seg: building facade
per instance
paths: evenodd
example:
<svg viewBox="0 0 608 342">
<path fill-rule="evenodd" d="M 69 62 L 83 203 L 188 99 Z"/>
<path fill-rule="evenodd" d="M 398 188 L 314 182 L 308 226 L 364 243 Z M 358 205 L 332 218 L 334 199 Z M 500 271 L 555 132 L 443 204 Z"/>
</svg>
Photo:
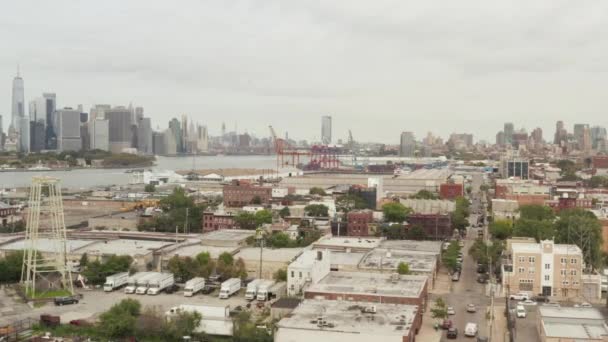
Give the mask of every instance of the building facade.
<svg viewBox="0 0 608 342">
<path fill-rule="evenodd" d="M 330 273 L 330 252 L 325 250 L 306 250 L 295 260 L 288 266 L 287 273 L 287 292 L 289 296 L 295 296 L 301 294 L 305 286 L 318 283 L 322 279 Z"/>
<path fill-rule="evenodd" d="M 571 298 L 581 296 L 583 263 L 582 252 L 578 246 L 574 245 L 556 244 L 550 240 L 544 240 L 539 243 L 519 242 L 511 243 L 508 253 L 509 260 L 503 267 L 503 287 L 507 293 L 527 292 L 534 295 L 538 294 L 563 298 Z"/>
<path fill-rule="evenodd" d="M 322 116 L 322 120 L 321 139 L 323 144 L 331 144 L 332 140 L 332 117 L 330 116 Z"/>
<path fill-rule="evenodd" d="M 57 139 L 57 149 L 60 151 L 79 151 L 82 147 L 80 131 L 80 111 L 69 108 L 64 108 L 56 111 Z"/>
<path fill-rule="evenodd" d="M 204 212 L 202 218 L 202 228 L 203 232 L 207 232 L 226 229 L 233 229 L 238 228 L 234 218 L 234 215 L 230 213 L 224 213 Z"/>
<path fill-rule="evenodd" d="M 267 204 L 272 198 L 272 188 L 263 186 L 253 186 L 252 184 L 238 181 L 233 181 L 233 183 L 229 185 L 224 185 L 223 190 L 223 196 L 224 204 L 229 207 L 240 207 L 251 204 Z M 259 198 L 259 203 L 252 203 L 258 200 Z"/>
<path fill-rule="evenodd" d="M 105 116 L 108 121 L 109 129 L 109 150 L 113 153 L 122 153 L 124 149 L 131 148 L 132 144 L 132 120 L 131 122 L 132 115 L 130 110 L 124 107 L 116 107 L 105 111 Z"/>
<path fill-rule="evenodd" d="M 373 212 L 370 210 L 356 210 L 347 212 L 347 236 L 370 236 L 369 226 L 373 221 Z"/>
<path fill-rule="evenodd" d="M 415 155 L 415 148 L 416 146 L 414 134 L 411 132 L 403 132 L 401 133 L 400 142 L 400 148 L 399 155 L 402 157 L 414 157 Z"/>
</svg>

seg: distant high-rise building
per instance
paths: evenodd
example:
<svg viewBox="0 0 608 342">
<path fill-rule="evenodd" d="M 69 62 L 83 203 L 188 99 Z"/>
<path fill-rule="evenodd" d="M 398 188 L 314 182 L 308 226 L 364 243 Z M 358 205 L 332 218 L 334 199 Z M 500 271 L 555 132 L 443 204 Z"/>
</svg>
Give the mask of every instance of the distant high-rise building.
<svg viewBox="0 0 608 342">
<path fill-rule="evenodd" d="M 46 129 L 43 120 L 37 121 L 30 121 L 30 152 L 39 152 L 46 149 Z"/>
<path fill-rule="evenodd" d="M 503 131 L 499 131 L 496 135 L 496 145 L 500 146 L 504 146 L 505 142 L 505 136 Z"/>
<path fill-rule="evenodd" d="M 93 150 L 97 149 L 98 150 L 109 151 L 109 120 L 102 118 L 104 117 L 97 116 L 96 120 L 90 120 L 88 125 L 89 131 L 89 148 Z"/>
<path fill-rule="evenodd" d="M 606 128 L 599 126 L 592 126 L 590 130 L 591 140 L 593 149 L 598 149 L 598 147 L 601 143 L 601 141 L 605 141 L 607 138 L 607 133 Z"/>
<path fill-rule="evenodd" d="M 30 128 L 29 119 L 27 116 L 19 117 L 19 124 L 18 147 L 18 151 L 26 153 L 30 153 Z"/>
<path fill-rule="evenodd" d="M 589 125 L 585 126 L 583 130 L 583 134 L 581 144 L 581 150 L 582 150 L 588 153 L 591 151 L 592 147 L 592 142 L 591 137 L 590 130 Z"/>
<path fill-rule="evenodd" d="M 567 141 L 567 131 L 565 128 L 563 121 L 557 121 L 556 124 L 556 129 L 553 143 L 556 145 L 561 145 Z"/>
<path fill-rule="evenodd" d="M 111 105 L 103 104 L 100 104 L 93 106 L 90 111 L 90 116 L 89 120 L 91 121 L 99 118 L 100 119 L 105 119 L 105 111 L 106 111 L 111 109 Z"/>
<path fill-rule="evenodd" d="M 56 108 L 56 93 L 43 93 L 42 98 L 38 100 L 37 108 L 41 115 L 36 120 L 44 120 L 45 126 L 46 148 L 52 150 L 57 149 L 56 120 L 55 116 Z"/>
<path fill-rule="evenodd" d="M 9 138 L 14 144 L 17 151 L 24 152 L 29 152 L 29 119 L 26 119 L 24 104 L 24 83 L 22 78 L 21 78 L 18 70 L 16 75 L 13 80 L 12 87 L 12 100 L 11 123 L 9 129 Z"/>
<path fill-rule="evenodd" d="M 573 131 L 574 140 L 575 140 L 578 149 L 583 149 L 583 139 L 584 133 L 586 126 L 588 129 L 588 124 L 574 124 Z"/>
<path fill-rule="evenodd" d="M 323 144 L 331 144 L 332 140 L 332 117 L 330 116 L 322 116 L 322 124 L 321 139 Z"/>
<path fill-rule="evenodd" d="M 151 119 L 149 118 L 140 117 L 136 114 L 139 119 L 137 127 L 137 144 L 138 152 L 142 154 L 150 155 L 154 153 L 153 150 L 152 134 Z M 137 108 L 142 108 L 137 106 L 136 110 L 137 112 Z"/>
<path fill-rule="evenodd" d="M 414 134 L 411 132 L 403 132 L 401 133 L 400 142 L 400 156 L 403 157 L 414 157 L 415 155 L 415 150 L 416 146 Z"/>
<path fill-rule="evenodd" d="M 182 153 L 183 151 L 182 140 L 183 142 L 183 135 L 180 122 L 177 118 L 173 118 L 169 123 L 169 129 L 171 132 L 171 134 L 165 134 L 166 140 L 171 138 L 175 140 L 174 144 L 167 144 L 166 146 L 167 150 L 167 154 L 171 154 L 170 151 L 172 151 L 172 147 L 175 146 L 175 152 L 172 154 Z"/>
<path fill-rule="evenodd" d="M 4 149 L 4 144 L 5 134 L 3 128 L 3 117 L 4 116 L 0 115 L 0 151 L 3 151 Z"/>
<path fill-rule="evenodd" d="M 208 152 L 208 148 L 209 140 L 207 128 L 206 126 L 198 125 L 197 128 L 197 136 L 198 152 Z"/>
<path fill-rule="evenodd" d="M 165 134 L 162 132 L 153 132 L 152 138 L 153 144 L 153 153 L 156 155 L 166 155 L 165 138 Z"/>
<path fill-rule="evenodd" d="M 542 130 L 539 126 L 532 131 L 531 136 L 536 144 L 541 144 L 543 141 L 543 135 Z"/>
<path fill-rule="evenodd" d="M 124 107 L 116 107 L 109 110 L 105 110 L 105 116 L 109 123 L 109 148 L 112 153 L 122 153 L 124 149 L 131 148 L 132 144 L 132 132 L 131 111 Z"/>
<path fill-rule="evenodd" d="M 513 123 L 509 122 L 508 122 L 504 124 L 504 130 L 503 128 L 504 136 L 504 145 L 509 146 L 513 145 L 513 139 L 514 127 Z"/>
<path fill-rule="evenodd" d="M 458 149 L 462 149 L 471 147 L 473 144 L 473 135 L 471 134 L 461 133 L 463 134 L 452 133 L 449 138 L 448 143 L 453 147 Z"/>
<path fill-rule="evenodd" d="M 78 151 L 82 149 L 81 133 L 80 128 L 80 111 L 69 108 L 65 108 L 56 111 L 57 146 L 57 150 L 62 151 Z"/>
<path fill-rule="evenodd" d="M 169 128 L 165 130 L 164 135 L 165 139 L 164 143 L 165 147 L 165 154 L 168 155 L 175 155 L 178 153 L 177 148 L 177 142 L 182 140 L 180 139 L 174 135 L 175 130 L 170 127 Z"/>
</svg>

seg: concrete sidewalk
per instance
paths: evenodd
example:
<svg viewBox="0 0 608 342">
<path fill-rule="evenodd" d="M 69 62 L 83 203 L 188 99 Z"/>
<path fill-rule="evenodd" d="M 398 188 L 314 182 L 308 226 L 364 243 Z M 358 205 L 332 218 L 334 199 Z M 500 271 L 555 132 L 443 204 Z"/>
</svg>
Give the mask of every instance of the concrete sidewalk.
<svg viewBox="0 0 608 342">
<path fill-rule="evenodd" d="M 441 329 L 435 330 L 434 326 L 437 321 L 431 317 L 430 309 L 428 307 L 423 316 L 423 320 L 421 328 L 417 336 L 416 337 L 416 341 L 431 342 L 437 342 L 441 341 L 443 331 Z"/>
</svg>

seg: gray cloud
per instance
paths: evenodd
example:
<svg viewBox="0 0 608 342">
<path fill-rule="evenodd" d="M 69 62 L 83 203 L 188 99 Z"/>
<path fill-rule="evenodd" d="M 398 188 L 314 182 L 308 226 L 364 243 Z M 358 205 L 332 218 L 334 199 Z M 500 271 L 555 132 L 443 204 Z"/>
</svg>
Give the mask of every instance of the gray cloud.
<svg viewBox="0 0 608 342">
<path fill-rule="evenodd" d="M 96 3 L 67 0 L 44 2 L 28 0 L 6 3 L 0 16 L 0 80 L 0 113 L 10 113 L 10 82 L 20 62 L 26 87 L 26 98 L 32 98 L 44 91 L 57 91 L 59 105 L 106 103 L 143 105 L 156 124 L 163 126 L 173 116 L 186 113 L 209 125 L 212 134 L 218 132 L 222 121 L 266 136 L 268 124 L 291 135 L 314 139 L 320 136 L 320 115 L 333 114 L 336 136 L 344 138 L 350 128 L 358 139 L 397 143 L 400 130 L 412 130 L 421 138 L 429 130 L 445 136 L 454 131 L 468 131 L 490 140 L 507 119 L 530 129 L 541 125 L 547 136 L 553 132 L 554 122 L 559 119 L 605 125 L 604 115 L 608 45 L 608 2 L 528 1 L 489 2 L 485 1 L 434 2 L 377 0 L 373 2 L 349 0 L 333 1 L 181 1 L 177 4 L 160 1 L 107 1 Z"/>
</svg>

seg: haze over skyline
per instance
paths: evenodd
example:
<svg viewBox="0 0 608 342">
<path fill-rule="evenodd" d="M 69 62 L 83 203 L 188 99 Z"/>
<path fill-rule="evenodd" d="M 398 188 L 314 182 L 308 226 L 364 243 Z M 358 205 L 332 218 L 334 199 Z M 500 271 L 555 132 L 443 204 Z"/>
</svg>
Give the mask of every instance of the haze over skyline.
<svg viewBox="0 0 608 342">
<path fill-rule="evenodd" d="M 10 117 L 12 80 L 20 63 L 25 86 L 25 103 L 47 91 L 57 93 L 57 105 L 74 107 L 82 103 L 85 110 L 98 103 L 143 106 L 154 127 L 165 128 L 169 119 L 186 114 L 209 127 L 210 134 L 218 135 L 223 121 L 230 130 L 237 121 L 239 130 L 267 136 L 269 123 L 282 135 L 288 130 L 290 137 L 320 140 L 322 115 L 332 115 L 334 139 L 346 139 L 350 128 L 356 140 L 398 144 L 400 131 L 413 131 L 420 140 L 428 130 L 445 138 L 452 132 L 469 132 L 491 142 L 506 120 L 529 131 L 541 126 L 545 140 L 551 140 L 557 120 L 563 120 L 570 132 L 574 123 L 608 126 L 606 118 L 608 79 L 608 3 L 599 1 L 585 2 L 552 1 L 495 3 L 482 1 L 438 2 L 392 1 L 334 1 L 330 2 L 234 1 L 209 2 L 183 1 L 177 6 L 167 2 L 145 1 L 106 1 L 99 3 L 68 1 L 40 2 L 28 1 L 6 2 L 0 15 L 0 37 L 5 53 L 0 54 L 0 111 L 6 131 Z"/>
</svg>

